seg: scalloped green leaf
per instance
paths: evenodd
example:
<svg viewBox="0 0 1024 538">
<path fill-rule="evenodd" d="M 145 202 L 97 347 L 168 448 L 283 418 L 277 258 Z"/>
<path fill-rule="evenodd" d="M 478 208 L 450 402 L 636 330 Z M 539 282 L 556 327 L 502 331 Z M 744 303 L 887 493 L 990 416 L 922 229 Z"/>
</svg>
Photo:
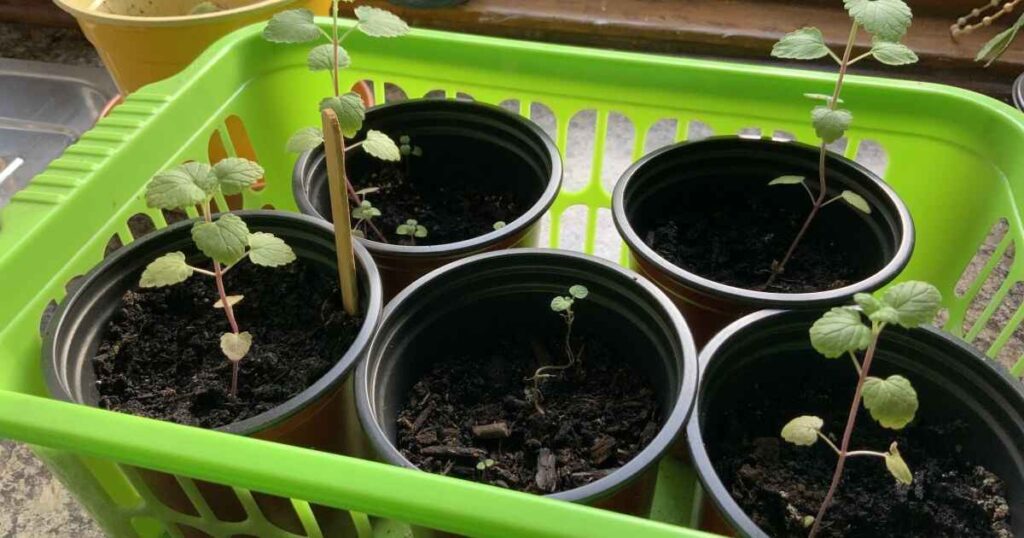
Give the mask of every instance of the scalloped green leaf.
<svg viewBox="0 0 1024 538">
<path fill-rule="evenodd" d="M 572 305 L 574 301 L 571 297 L 556 296 L 552 300 L 550 306 L 551 310 L 555 312 L 563 312 L 569 309 Z"/>
<path fill-rule="evenodd" d="M 914 417 L 918 408 L 918 401 L 917 394 L 909 380 L 899 375 L 894 375 L 884 379 L 869 376 L 865 381 L 863 389 L 863 404 L 877 422 L 884 427 L 897 430 L 904 428 Z"/>
<path fill-rule="evenodd" d="M 316 148 L 323 144 L 324 137 L 322 129 L 315 127 L 308 127 L 299 130 L 292 135 L 287 142 L 286 147 L 287 151 L 293 153 L 302 153 Z"/>
<path fill-rule="evenodd" d="M 832 309 L 815 322 L 809 331 L 812 345 L 816 351 L 828 358 L 836 358 L 852 351 L 859 351 L 867 348 L 871 340 L 871 329 L 865 325 L 858 310 L 852 307 L 837 307 Z"/>
<path fill-rule="evenodd" d="M 367 35 L 374 37 L 384 37 L 386 38 L 397 37 L 407 34 L 410 30 L 408 24 L 395 14 L 385 10 L 369 6 L 360 6 L 355 8 L 354 12 L 359 21 L 358 29 Z"/>
<path fill-rule="evenodd" d="M 367 130 L 366 138 L 363 142 L 363 149 L 370 155 L 378 159 L 385 161 L 397 161 L 401 160 L 401 154 L 398 145 L 387 135 L 379 130 Z"/>
<path fill-rule="evenodd" d="M 916 63 L 919 59 L 916 53 L 908 47 L 902 43 L 876 40 L 870 52 L 875 59 L 884 64 L 892 66 L 901 66 Z"/>
<path fill-rule="evenodd" d="M 249 231 L 244 221 L 236 215 L 230 214 L 224 214 L 215 221 L 211 222 L 201 222 L 194 225 L 192 229 L 192 238 L 196 245 L 205 255 L 218 262 L 225 265 L 230 265 L 238 261 L 244 255 L 249 244 Z"/>
<path fill-rule="evenodd" d="M 843 137 L 852 124 L 853 116 L 849 110 L 841 109 L 831 109 L 826 106 L 816 106 L 812 112 L 812 123 L 815 129 L 817 136 L 827 144 L 829 144 Z"/>
<path fill-rule="evenodd" d="M 344 136 L 350 138 L 356 135 L 362 127 L 363 120 L 365 119 L 365 105 L 361 97 L 357 94 L 353 92 L 349 92 L 338 97 L 329 97 L 322 100 L 320 104 L 320 110 L 324 110 L 328 108 L 333 109 L 338 118 L 340 126 Z"/>
<path fill-rule="evenodd" d="M 314 23 L 314 14 L 311 10 L 303 8 L 283 11 L 274 15 L 267 24 L 262 33 L 263 38 L 267 41 L 275 43 L 304 43 L 319 39 L 322 34 L 320 28 Z"/>
<path fill-rule="evenodd" d="M 863 293 L 858 293 L 854 295 L 854 300 L 857 305 L 861 307 L 864 313 L 869 316 L 883 306 L 882 302 L 871 294 Z"/>
<path fill-rule="evenodd" d="M 885 291 L 881 301 L 895 309 L 898 314 L 898 324 L 906 328 L 914 328 L 931 323 L 937 315 L 942 303 L 942 295 L 936 287 L 928 283 L 919 281 L 908 281 L 894 286 Z"/>
<path fill-rule="evenodd" d="M 333 70 L 335 60 L 333 44 L 328 43 L 319 45 L 310 50 L 307 60 L 307 66 L 312 71 L 316 71 Z M 351 65 L 351 59 L 347 51 L 342 47 L 338 46 L 337 68 L 344 69 Z"/>
<path fill-rule="evenodd" d="M 570 287 L 569 292 L 572 297 L 576 299 L 585 299 L 589 295 L 589 291 L 587 287 L 583 285 L 578 284 Z"/>
<path fill-rule="evenodd" d="M 181 252 L 170 252 L 156 259 L 147 265 L 140 278 L 139 286 L 143 288 L 153 288 L 173 285 L 184 281 L 193 275 L 194 271 L 192 267 L 187 264 L 185 255 Z"/>
<path fill-rule="evenodd" d="M 222 193 L 226 195 L 238 194 L 248 189 L 260 179 L 264 177 L 265 171 L 258 163 L 244 158 L 227 158 L 220 161 L 213 167 L 213 171 L 218 181 Z"/>
<path fill-rule="evenodd" d="M 209 166 L 198 163 L 187 163 L 185 164 L 156 174 L 147 185 L 145 195 L 147 206 L 152 208 L 169 209 L 181 209 L 203 203 L 209 196 L 208 192 L 198 183 L 208 186 L 212 175 L 212 171 Z M 213 179 L 214 185 L 217 180 Z"/>
<path fill-rule="evenodd" d="M 288 264 L 296 260 L 296 255 L 290 246 L 283 240 L 272 234 L 263 232 L 255 232 L 249 235 L 249 245 L 250 249 L 249 254 L 251 261 L 257 265 L 271 267 L 276 267 Z"/>
<path fill-rule="evenodd" d="M 778 58 L 808 60 L 821 58 L 829 54 L 829 49 L 825 43 L 822 33 L 819 29 L 812 27 L 806 27 L 787 34 L 778 41 L 773 47 L 771 55 Z"/>
<path fill-rule="evenodd" d="M 789 421 L 781 430 L 781 436 L 788 442 L 800 446 L 810 446 L 816 443 L 818 439 L 818 433 L 823 426 L 823 420 L 815 416 L 800 416 Z"/>
<path fill-rule="evenodd" d="M 851 17 L 868 32 L 874 36 L 885 41 L 896 42 L 900 41 L 906 33 L 911 25 L 913 17 L 910 7 L 902 0 L 845 0 L 844 4 Z"/>
</svg>

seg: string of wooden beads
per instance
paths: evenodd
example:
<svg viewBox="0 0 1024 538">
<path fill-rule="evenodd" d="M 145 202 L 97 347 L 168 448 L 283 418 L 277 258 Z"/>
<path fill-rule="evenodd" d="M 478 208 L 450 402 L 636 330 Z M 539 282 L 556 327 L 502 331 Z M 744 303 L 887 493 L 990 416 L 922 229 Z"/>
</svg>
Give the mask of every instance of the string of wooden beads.
<svg viewBox="0 0 1024 538">
<path fill-rule="evenodd" d="M 956 23 L 951 26 L 951 34 L 954 39 L 961 35 L 968 34 L 982 27 L 989 26 L 1001 17 L 1014 11 L 1017 5 L 1024 1 L 1024 0 L 990 0 L 988 4 L 979 8 L 973 9 L 969 14 L 959 18 Z M 992 13 L 985 15 L 988 12 Z"/>
</svg>

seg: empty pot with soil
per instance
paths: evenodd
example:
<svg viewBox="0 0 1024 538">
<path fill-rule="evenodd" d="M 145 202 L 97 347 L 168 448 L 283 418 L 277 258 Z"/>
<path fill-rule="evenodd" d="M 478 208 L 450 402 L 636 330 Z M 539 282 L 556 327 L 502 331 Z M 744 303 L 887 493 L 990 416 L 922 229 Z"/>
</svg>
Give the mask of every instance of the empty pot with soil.
<svg viewBox="0 0 1024 538">
<path fill-rule="evenodd" d="M 885 449 L 894 441 L 913 478 L 908 485 L 898 482 L 878 457 L 850 457 L 818 537 L 939 536 L 1007 538 L 1024 535 L 1024 387 L 996 363 L 984 357 L 962 341 L 930 327 L 910 330 L 890 327 L 881 332 L 870 375 L 881 377 L 898 375 L 911 380 L 919 403 L 915 418 L 900 430 L 886 429 L 860 404 L 850 449 Z M 829 361 L 812 348 L 809 329 L 822 312 L 798 311 L 764 311 L 747 316 L 721 331 L 700 353 L 701 382 L 694 412 L 687 426 L 687 438 L 696 470 L 711 500 L 736 535 L 754 537 L 805 537 L 829 486 L 838 456 L 824 441 L 801 447 L 786 442 L 779 432 L 794 416 L 815 415 L 823 420 L 821 432 L 839 446 L 858 376 L 846 355 Z M 707 525 L 707 529 L 726 533 L 726 528 Z"/>
<path fill-rule="evenodd" d="M 696 380 L 695 348 L 685 322 L 666 296 L 647 281 L 614 264 L 582 254 L 554 250 L 520 249 L 478 255 L 435 271 L 417 281 L 390 303 L 369 355 L 356 372 L 356 399 L 360 420 L 378 457 L 388 463 L 639 515 L 649 512 L 659 461 L 688 416 Z"/>
<path fill-rule="evenodd" d="M 182 261 L 202 270 L 211 263 L 193 244 L 193 220 L 179 222 L 141 238 L 104 259 L 70 292 L 48 324 L 44 337 L 42 366 L 49 393 L 62 400 L 158 419 L 338 453 L 346 452 L 355 422 L 349 373 L 365 354 L 382 310 L 381 284 L 373 260 L 362 246 L 355 245 L 361 303 L 358 316 L 348 316 L 341 305 L 332 228 L 320 219 L 274 211 L 240 211 L 233 214 L 264 240 L 270 233 L 287 243 L 296 259 L 277 268 L 254 264 L 254 249 L 223 275 L 237 325 L 250 337 L 251 348 L 239 364 L 237 394 L 231 395 L 232 361 L 226 359 L 222 338 L 229 328 L 223 309 L 213 307 L 219 294 L 212 278 L 196 272 L 173 287 L 140 288 L 140 277 L 154 260 L 178 250 L 184 254 Z M 170 475 L 139 470 L 163 503 L 190 514 L 192 505 Z M 280 527 L 302 533 L 302 526 L 288 500 L 255 494 L 267 517 Z M 201 490 L 218 514 L 246 516 L 230 488 L 199 482 Z"/>
<path fill-rule="evenodd" d="M 497 107 L 474 102 L 438 99 L 419 99 L 378 106 L 368 111 L 361 132 L 351 139 L 350 147 L 364 141 L 369 130 L 381 131 L 405 148 L 400 162 L 381 161 L 362 151 L 349 151 L 346 157 L 347 176 L 360 197 L 369 201 L 380 214 L 354 225 L 366 235 L 361 241 L 372 254 L 381 272 L 386 297 L 392 297 L 416 278 L 451 261 L 482 252 L 537 244 L 540 218 L 552 204 L 561 186 L 562 165 L 556 145 L 540 128 L 527 119 Z M 331 211 L 325 158 L 322 146 L 301 155 L 294 169 L 293 190 L 299 209 L 306 214 L 330 219 Z M 411 228 L 406 223 L 415 220 Z"/>
<path fill-rule="evenodd" d="M 775 263 L 781 259 L 807 217 L 810 204 L 799 186 L 773 186 L 768 184 L 777 177 L 818 177 L 820 149 L 799 143 L 735 137 L 723 137 L 668 146 L 648 155 L 626 170 L 615 188 L 612 207 L 615 224 L 629 248 L 632 267 L 659 285 L 683 311 L 700 346 L 708 340 L 716 331 L 745 314 L 765 308 L 818 308 L 847 302 L 856 293 L 872 291 L 892 280 L 907 264 L 913 249 L 914 231 L 910 213 L 892 189 L 865 167 L 831 152 L 826 155 L 829 199 L 848 191 L 855 193 L 871 208 L 869 214 L 841 202 L 822 208 L 782 274 L 767 287 Z M 808 193 L 817 186 L 811 181 Z"/>
</svg>

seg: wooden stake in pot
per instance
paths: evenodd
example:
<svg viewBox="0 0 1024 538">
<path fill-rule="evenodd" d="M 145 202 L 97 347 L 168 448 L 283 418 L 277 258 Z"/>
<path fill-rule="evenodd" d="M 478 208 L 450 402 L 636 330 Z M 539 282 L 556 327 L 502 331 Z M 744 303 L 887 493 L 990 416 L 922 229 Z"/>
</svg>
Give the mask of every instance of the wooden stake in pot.
<svg viewBox="0 0 1024 538">
<path fill-rule="evenodd" d="M 332 217 L 334 222 L 337 259 L 340 283 L 344 308 L 349 315 L 357 315 L 358 292 L 356 281 L 356 271 L 351 224 L 350 209 L 345 193 L 347 179 L 345 169 L 345 153 L 344 140 L 336 113 L 330 109 L 321 111 L 330 193 Z"/>
</svg>

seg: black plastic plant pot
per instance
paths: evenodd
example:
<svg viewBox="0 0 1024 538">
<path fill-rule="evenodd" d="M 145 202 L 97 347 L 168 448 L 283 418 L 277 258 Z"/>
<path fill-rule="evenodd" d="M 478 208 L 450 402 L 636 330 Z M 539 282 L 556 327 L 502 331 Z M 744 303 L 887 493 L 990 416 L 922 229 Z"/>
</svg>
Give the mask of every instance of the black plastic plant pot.
<svg viewBox="0 0 1024 538">
<path fill-rule="evenodd" d="M 802 248 L 817 248 L 807 243 L 824 235 L 847 252 L 858 276 L 846 285 L 824 291 L 789 293 L 749 289 L 715 281 L 671 262 L 648 243 L 658 223 L 683 212 L 682 203 L 709 204 L 744 196 L 765 196 L 761 202 L 803 219 L 810 209 L 810 202 L 799 186 L 767 186 L 768 181 L 783 175 L 805 176 L 812 190 L 817 188 L 819 148 L 798 143 L 736 137 L 720 137 L 668 146 L 649 154 L 626 170 L 614 189 L 612 210 L 614 221 L 630 252 L 632 267 L 662 288 L 684 313 L 700 347 L 721 328 L 748 313 L 767 308 L 808 309 L 847 303 L 854 294 L 878 289 L 894 278 L 908 263 L 914 246 L 914 227 L 909 211 L 893 190 L 866 168 L 837 154 L 828 153 L 827 164 L 830 197 L 848 189 L 862 196 L 872 208 L 870 216 L 848 207 L 825 207 L 814 221 Z M 729 220 L 727 226 L 744 215 L 729 215 L 729 208 L 716 212 L 713 205 L 707 215 L 724 214 Z M 786 240 L 774 255 L 780 259 L 795 232 L 784 232 Z M 742 234 L 761 238 L 765 232 L 743 228 Z M 772 262 L 765 261 L 765 281 Z M 718 247 L 707 245 L 706 252 Z"/>
<path fill-rule="evenodd" d="M 540 217 L 549 209 L 560 189 L 562 177 L 562 161 L 556 145 L 538 126 L 527 119 L 498 107 L 470 101 L 435 99 L 418 99 L 378 106 L 367 112 L 363 130 L 351 140 L 357 144 L 369 129 L 382 131 L 396 139 L 408 135 L 423 155 L 402 157 L 418 170 L 417 179 L 437 188 L 473 183 L 491 192 L 509 195 L 523 212 L 500 229 L 493 230 L 490 222 L 482 235 L 444 244 L 417 246 L 401 244 L 391 235 L 388 243 L 376 241 L 372 235 L 361 241 L 375 259 L 381 274 L 386 299 L 392 297 L 417 278 L 447 263 L 478 253 L 515 247 L 538 246 Z M 293 171 L 293 192 L 301 213 L 331 220 L 331 214 L 325 157 L 321 147 L 300 156 Z M 347 157 L 348 176 L 358 189 L 373 185 L 364 184 L 366 176 L 387 165 L 361 151 L 351 151 Z"/>
<path fill-rule="evenodd" d="M 1018 109 L 1024 111 L 1024 74 L 1022 74 L 1016 81 L 1013 88 L 1013 100 Z"/>
<path fill-rule="evenodd" d="M 188 256 L 197 253 L 191 238 L 192 221 L 183 221 L 154 232 L 118 250 L 98 264 L 63 301 L 46 326 L 42 348 L 42 365 L 44 379 L 51 395 L 64 401 L 96 406 L 99 398 L 93 370 L 93 359 L 111 317 L 120 306 L 124 293 L 138 286 L 139 276 L 147 264 L 164 253 L 181 250 Z M 351 393 L 352 370 L 365 355 L 382 311 L 382 290 L 377 269 L 369 253 L 360 245 L 355 245 L 363 324 L 349 348 L 326 373 L 313 384 L 276 407 L 247 419 L 219 427 L 220 431 L 337 453 L 349 453 L 359 431 Z M 274 211 L 237 211 L 251 231 L 269 232 L 285 240 L 301 260 L 318 264 L 335 271 L 337 265 L 332 227 L 322 220 L 297 214 Z M 188 514 L 192 511 L 190 503 L 172 477 L 162 473 L 140 470 L 147 482 L 163 502 Z M 287 499 L 256 495 L 266 515 L 283 527 L 303 531 Z M 201 483 L 204 495 L 219 515 L 235 513 L 244 519 L 245 513 L 229 488 Z"/>
<path fill-rule="evenodd" d="M 661 413 L 656 436 L 630 460 L 611 473 L 588 484 L 547 495 L 552 498 L 591 505 L 637 515 L 648 514 L 657 477 L 657 465 L 687 420 L 696 384 L 695 347 L 686 324 L 669 299 L 652 284 L 629 271 L 601 259 L 577 253 L 546 249 L 518 249 L 478 255 L 449 265 L 418 280 L 389 303 L 367 359 L 357 369 L 355 387 L 358 415 L 377 459 L 399 466 L 416 468 L 396 447 L 398 415 L 414 384 L 449 350 L 478 342 L 488 342 L 512 334 L 534 335 L 564 328 L 549 308 L 552 298 L 577 283 L 589 287 L 590 294 L 579 307 L 577 321 L 608 337 L 616 356 L 633 362 L 629 365 L 648 382 Z"/>
<path fill-rule="evenodd" d="M 698 396 L 685 433 L 693 462 L 711 504 L 705 507 L 703 529 L 724 534 L 766 538 L 774 533 L 759 526 L 731 495 L 741 476 L 727 469 L 737 461 L 731 454 L 760 439 L 778 440 L 783 424 L 800 415 L 828 416 L 821 403 L 833 400 L 843 402 L 836 409 L 836 421 L 826 421 L 826 432 L 840 438 L 857 378 L 850 360 L 827 360 L 811 348 L 808 330 L 822 312 L 804 311 L 761 311 L 740 319 L 718 333 L 701 352 Z M 1024 536 L 1024 386 L 997 363 L 987 358 L 962 341 L 931 327 L 911 330 L 889 327 L 882 333 L 870 374 L 880 378 L 898 373 L 911 381 L 918 395 L 919 405 L 915 420 L 903 431 L 881 430 L 862 409 L 853 438 L 855 445 L 865 434 L 865 428 L 877 428 L 887 440 L 902 435 L 900 449 L 918 480 L 920 472 L 956 474 L 950 469 L 925 470 L 915 466 L 922 456 L 912 459 L 907 453 L 936 450 L 936 443 L 953 448 L 963 465 L 981 465 L 1003 480 L 1013 536 Z M 873 460 L 848 464 L 840 490 L 865 483 L 852 475 L 869 471 L 886 472 Z M 907 514 L 901 530 L 891 533 L 878 529 L 873 533 L 849 535 L 930 535 L 915 531 Z M 940 488 L 932 485 L 910 485 L 910 489 L 925 487 L 924 493 L 907 493 L 912 498 L 926 503 Z M 795 447 L 791 450 L 829 450 L 821 443 L 812 447 Z M 932 428 L 942 433 L 922 437 L 922 432 Z M 820 393 L 821 397 L 808 398 L 807 391 Z M 833 459 L 825 470 L 831 477 Z M 888 445 L 869 449 L 887 450 Z"/>
</svg>

